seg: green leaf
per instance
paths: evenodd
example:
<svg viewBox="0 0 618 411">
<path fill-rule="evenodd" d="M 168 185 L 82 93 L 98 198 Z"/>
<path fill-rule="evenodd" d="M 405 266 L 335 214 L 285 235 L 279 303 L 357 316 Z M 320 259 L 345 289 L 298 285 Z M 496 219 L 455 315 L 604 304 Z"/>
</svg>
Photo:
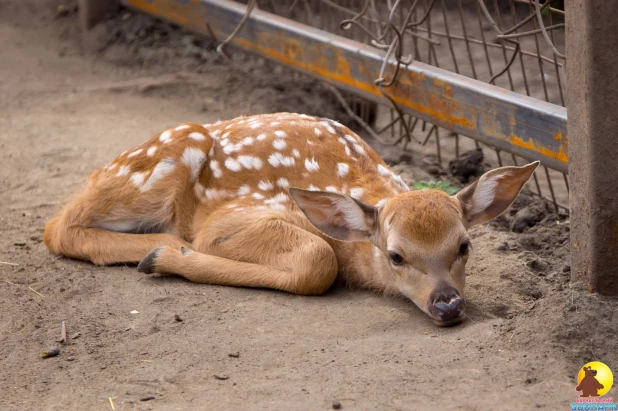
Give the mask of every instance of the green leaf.
<svg viewBox="0 0 618 411">
<path fill-rule="evenodd" d="M 450 181 L 435 181 L 423 181 L 417 182 L 413 184 L 413 189 L 419 190 L 430 189 L 435 189 L 440 190 L 450 195 L 457 193 L 461 189 L 451 185 Z"/>
</svg>

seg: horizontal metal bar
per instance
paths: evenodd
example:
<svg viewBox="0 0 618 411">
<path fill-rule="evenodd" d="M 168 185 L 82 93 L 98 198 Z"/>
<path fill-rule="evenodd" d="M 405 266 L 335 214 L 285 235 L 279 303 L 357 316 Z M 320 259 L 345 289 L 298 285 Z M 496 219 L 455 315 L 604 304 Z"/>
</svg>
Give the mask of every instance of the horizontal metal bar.
<svg viewBox="0 0 618 411">
<path fill-rule="evenodd" d="M 516 93 L 415 61 L 406 67 L 402 67 L 396 84 L 384 90 L 406 113 L 500 149 L 530 160 L 540 160 L 544 165 L 565 173 L 568 168 L 568 152 L 567 117 L 565 108 Z M 273 60 L 379 103 L 388 103 L 373 81 L 378 77 L 385 54 L 379 49 L 259 10 L 254 9 L 245 24 L 232 41 L 235 46 Z M 246 5 L 226 0 L 121 0 L 126 6 L 161 18 L 180 25 L 187 29 L 207 35 L 213 34 L 220 40 L 226 38 L 237 26 L 246 10 Z M 387 71 L 393 73 L 396 64 L 394 60 Z"/>
</svg>

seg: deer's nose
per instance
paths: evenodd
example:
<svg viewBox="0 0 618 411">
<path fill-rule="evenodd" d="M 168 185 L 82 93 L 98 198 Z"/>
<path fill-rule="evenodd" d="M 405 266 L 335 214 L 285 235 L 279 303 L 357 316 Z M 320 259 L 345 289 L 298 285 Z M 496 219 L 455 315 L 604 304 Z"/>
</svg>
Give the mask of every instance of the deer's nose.
<svg viewBox="0 0 618 411">
<path fill-rule="evenodd" d="M 443 321 L 448 321 L 459 318 L 463 313 L 465 306 L 465 300 L 454 290 L 454 292 L 437 295 L 433 302 L 434 311 L 438 318 Z"/>
</svg>

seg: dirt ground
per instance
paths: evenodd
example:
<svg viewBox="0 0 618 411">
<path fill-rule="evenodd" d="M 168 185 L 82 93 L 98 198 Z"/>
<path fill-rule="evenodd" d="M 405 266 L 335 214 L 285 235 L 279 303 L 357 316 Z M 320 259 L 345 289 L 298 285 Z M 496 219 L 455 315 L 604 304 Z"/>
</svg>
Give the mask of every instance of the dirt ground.
<svg viewBox="0 0 618 411">
<path fill-rule="evenodd" d="M 207 123 L 240 115 L 284 110 L 325 116 L 348 122 L 327 92 L 315 83 L 296 83 L 282 72 L 274 76 L 259 67 L 244 68 L 222 62 L 207 42 L 143 17 L 124 12 L 83 37 L 79 32 L 75 13 L 58 16 L 56 0 L 0 0 L 0 312 L 0 409 L 113 409 L 185 409 L 331 409 L 335 400 L 345 409 L 454 409 L 477 410 L 566 409 L 577 396 L 575 379 L 579 368 L 590 360 L 601 360 L 618 372 L 618 301 L 593 294 L 570 282 L 568 217 L 554 214 L 548 205 L 525 194 L 500 219 L 472 231 L 473 249 L 468 266 L 468 320 L 453 328 L 438 328 L 409 301 L 337 286 L 321 297 L 303 297 L 267 290 L 196 285 L 175 277 L 147 278 L 131 266 L 101 267 L 51 255 L 41 242 L 43 226 L 90 173 L 126 149 L 173 125 L 189 121 Z M 42 359 L 40 352 L 56 344 L 62 320 L 67 324 L 69 340 L 57 357 Z M 424 177 L 414 159 L 396 167 L 409 180 Z"/>
</svg>

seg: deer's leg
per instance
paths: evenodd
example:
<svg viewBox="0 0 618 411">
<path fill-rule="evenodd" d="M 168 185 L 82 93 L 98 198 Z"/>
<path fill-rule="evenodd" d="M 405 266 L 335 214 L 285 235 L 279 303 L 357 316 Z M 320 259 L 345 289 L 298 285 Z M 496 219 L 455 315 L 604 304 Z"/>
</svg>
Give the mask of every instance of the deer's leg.
<svg viewBox="0 0 618 411">
<path fill-rule="evenodd" d="M 50 251 L 73 258 L 90 261 L 98 265 L 106 265 L 116 263 L 137 263 L 154 248 L 167 245 L 177 247 L 190 247 L 189 243 L 180 237 L 188 238 L 183 229 L 192 215 L 196 200 L 194 196 L 189 195 L 191 188 L 176 184 L 169 185 L 178 189 L 170 190 L 163 187 L 142 194 L 128 183 L 123 184 L 99 180 L 90 183 L 84 192 L 65 206 L 63 210 L 46 225 L 44 233 L 44 242 Z"/>
<path fill-rule="evenodd" d="M 154 248 L 166 245 L 178 247 L 189 246 L 187 242 L 174 235 L 166 233 L 136 234 L 110 231 L 105 229 L 84 226 L 72 224 L 64 212 L 50 221 L 45 227 L 44 240 L 48 248 L 53 252 L 73 258 L 90 261 L 98 265 L 105 265 L 124 262 L 129 263 L 137 263 Z"/>
<path fill-rule="evenodd" d="M 334 251 L 323 239 L 275 215 L 264 216 L 263 212 L 241 216 L 230 214 L 209 219 L 209 223 L 194 242 L 193 249 L 174 247 L 162 247 L 154 250 L 138 265 L 138 270 L 148 273 L 178 274 L 193 282 L 222 285 L 272 288 L 299 294 L 320 294 L 325 292 L 335 280 L 338 269 Z"/>
</svg>

